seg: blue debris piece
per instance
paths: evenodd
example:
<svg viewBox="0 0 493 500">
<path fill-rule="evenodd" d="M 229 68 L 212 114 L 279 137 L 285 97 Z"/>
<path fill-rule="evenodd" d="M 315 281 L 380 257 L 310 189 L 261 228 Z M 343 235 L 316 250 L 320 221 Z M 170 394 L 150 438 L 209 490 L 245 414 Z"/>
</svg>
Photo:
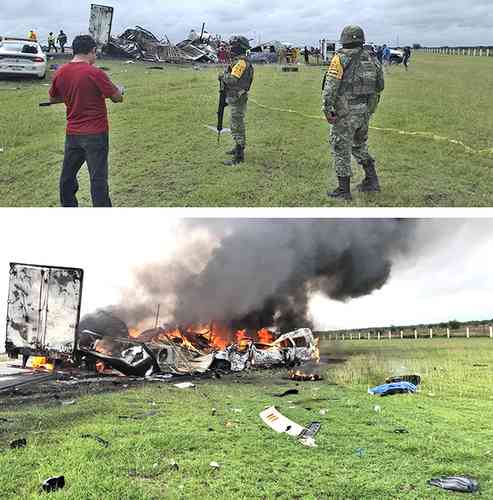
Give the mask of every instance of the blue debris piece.
<svg viewBox="0 0 493 500">
<path fill-rule="evenodd" d="M 417 386 L 409 382 L 401 382 L 386 384 L 376 387 L 368 389 L 369 394 L 376 395 L 384 396 L 388 396 L 397 394 L 410 393 L 417 393 Z"/>
</svg>

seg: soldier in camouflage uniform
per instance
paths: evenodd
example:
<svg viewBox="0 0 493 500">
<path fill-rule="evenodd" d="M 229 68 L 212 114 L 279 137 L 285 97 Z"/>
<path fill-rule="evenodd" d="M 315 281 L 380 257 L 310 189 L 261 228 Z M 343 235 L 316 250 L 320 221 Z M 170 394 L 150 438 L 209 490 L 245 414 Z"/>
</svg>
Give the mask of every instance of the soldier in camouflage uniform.
<svg viewBox="0 0 493 500">
<path fill-rule="evenodd" d="M 364 31 L 359 26 L 347 26 L 340 37 L 343 48 L 336 53 L 331 62 L 326 78 L 323 95 L 323 108 L 328 121 L 333 126 L 330 138 L 339 186 L 334 192 L 327 194 L 334 199 L 352 201 L 351 188 L 351 160 L 353 155 L 364 170 L 367 177 L 358 187 L 359 192 L 380 192 L 380 186 L 375 167 L 375 161 L 368 151 L 368 134 L 371 115 L 376 111 L 384 85 L 384 77 L 380 62 L 364 47 L 365 39 Z"/>
<path fill-rule="evenodd" d="M 228 166 L 233 166 L 244 162 L 245 158 L 246 135 L 245 124 L 245 118 L 247 109 L 248 93 L 252 85 L 254 77 L 254 68 L 246 55 L 248 50 L 250 50 L 250 44 L 247 38 L 240 36 L 231 38 L 230 44 L 233 60 L 231 64 L 227 69 L 224 74 L 219 77 L 220 81 L 224 84 L 226 89 L 227 103 L 231 110 L 231 130 L 233 138 L 235 142 L 235 147 L 227 153 L 232 155 L 234 159 L 223 162 Z"/>
</svg>

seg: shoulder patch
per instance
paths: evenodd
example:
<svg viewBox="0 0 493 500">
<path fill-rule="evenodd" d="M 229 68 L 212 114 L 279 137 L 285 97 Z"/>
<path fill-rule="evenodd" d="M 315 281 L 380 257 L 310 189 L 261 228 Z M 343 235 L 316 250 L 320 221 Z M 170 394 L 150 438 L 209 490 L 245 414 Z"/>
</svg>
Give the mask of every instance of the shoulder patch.
<svg viewBox="0 0 493 500">
<path fill-rule="evenodd" d="M 336 54 L 333 58 L 329 67 L 328 74 L 329 76 L 338 80 L 342 80 L 344 73 L 344 68 L 339 54 Z"/>
<path fill-rule="evenodd" d="M 240 60 L 232 69 L 231 74 L 235 77 L 239 79 L 242 77 L 245 72 L 247 68 L 247 64 L 245 60 Z"/>
</svg>

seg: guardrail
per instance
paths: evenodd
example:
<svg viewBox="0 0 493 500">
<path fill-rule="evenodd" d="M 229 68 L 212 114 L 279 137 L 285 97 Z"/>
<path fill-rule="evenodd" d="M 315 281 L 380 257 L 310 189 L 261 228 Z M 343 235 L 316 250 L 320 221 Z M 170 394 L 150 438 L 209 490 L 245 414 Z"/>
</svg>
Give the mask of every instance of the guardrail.
<svg viewBox="0 0 493 500">
<path fill-rule="evenodd" d="M 412 339 L 416 340 L 421 339 L 448 338 L 448 339 L 457 338 L 464 338 L 468 339 L 475 338 L 489 338 L 493 339 L 493 326 L 485 329 L 478 330 L 470 328 L 466 328 L 466 330 L 450 330 L 452 329 L 441 330 L 429 329 L 424 331 L 416 329 L 414 330 L 359 332 L 331 333 L 321 334 L 321 337 L 329 341 L 368 340 L 401 340 Z"/>
<path fill-rule="evenodd" d="M 484 47 L 436 47 L 422 48 L 418 50 L 427 53 L 445 55 L 477 56 L 489 57 L 493 57 L 493 47 L 488 47 L 482 46 Z"/>
</svg>

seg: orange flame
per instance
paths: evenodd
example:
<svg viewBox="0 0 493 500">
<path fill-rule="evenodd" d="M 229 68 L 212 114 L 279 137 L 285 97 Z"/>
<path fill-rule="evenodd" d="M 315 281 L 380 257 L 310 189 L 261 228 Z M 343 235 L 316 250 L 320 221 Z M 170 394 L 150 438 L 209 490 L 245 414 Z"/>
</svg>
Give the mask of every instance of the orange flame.
<svg viewBox="0 0 493 500">
<path fill-rule="evenodd" d="M 242 349 L 246 349 L 250 343 L 255 341 L 268 347 L 274 342 L 275 338 L 274 334 L 265 328 L 257 332 L 250 332 L 245 329 L 239 330 L 235 332 L 226 324 L 216 321 L 209 322 L 211 323 L 190 325 L 185 328 L 178 327 L 170 329 L 160 329 L 143 331 L 137 326 L 133 328 L 129 329 L 129 338 L 133 340 L 141 340 L 145 342 L 168 342 L 170 341 L 190 350 L 223 350 L 231 345 L 235 344 Z M 109 349 L 105 348 L 99 350 L 109 355 Z"/>
<path fill-rule="evenodd" d="M 54 371 L 54 364 L 46 357 L 36 356 L 38 357 L 34 357 L 32 361 L 32 365 L 31 365 L 34 370 L 43 370 L 51 372 Z"/>
<path fill-rule="evenodd" d="M 274 336 L 268 329 L 264 328 L 259 331 L 257 335 L 259 339 L 260 343 L 266 344 L 270 344 L 274 342 Z"/>
</svg>

